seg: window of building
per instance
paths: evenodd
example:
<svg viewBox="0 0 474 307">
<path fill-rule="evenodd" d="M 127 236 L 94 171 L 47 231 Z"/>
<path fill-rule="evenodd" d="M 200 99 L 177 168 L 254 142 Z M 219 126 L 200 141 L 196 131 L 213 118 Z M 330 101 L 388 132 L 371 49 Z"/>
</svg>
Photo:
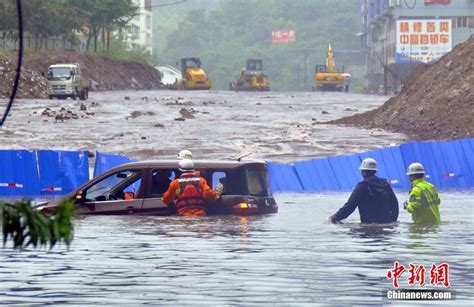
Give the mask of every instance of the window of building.
<svg viewBox="0 0 474 307">
<path fill-rule="evenodd" d="M 456 28 L 467 28 L 468 24 L 468 20 L 467 16 L 459 16 L 461 17 L 456 17 Z"/>
<path fill-rule="evenodd" d="M 474 16 L 471 16 L 467 17 L 468 21 L 468 28 L 474 28 Z"/>
</svg>

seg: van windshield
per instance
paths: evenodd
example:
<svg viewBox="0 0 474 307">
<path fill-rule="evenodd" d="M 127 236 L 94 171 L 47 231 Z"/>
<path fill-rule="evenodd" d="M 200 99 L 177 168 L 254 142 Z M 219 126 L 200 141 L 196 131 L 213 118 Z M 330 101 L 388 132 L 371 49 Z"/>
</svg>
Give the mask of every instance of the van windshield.
<svg viewBox="0 0 474 307">
<path fill-rule="evenodd" d="M 71 69 L 67 67 L 55 67 L 53 68 L 49 68 L 48 71 L 48 80 L 66 80 L 70 79 L 71 75 Z"/>
<path fill-rule="evenodd" d="M 269 190 L 269 182 L 266 170 L 262 167 L 253 166 L 246 168 L 246 178 L 248 191 L 249 195 L 256 196 L 268 196 L 272 193 Z"/>
</svg>

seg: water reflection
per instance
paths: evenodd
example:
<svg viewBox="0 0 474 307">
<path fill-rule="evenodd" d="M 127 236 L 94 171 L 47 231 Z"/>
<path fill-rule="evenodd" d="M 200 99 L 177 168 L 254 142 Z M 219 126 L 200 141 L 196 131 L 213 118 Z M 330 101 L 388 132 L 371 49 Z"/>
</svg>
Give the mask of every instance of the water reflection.
<svg viewBox="0 0 474 307">
<path fill-rule="evenodd" d="M 240 236 L 240 247 L 242 251 L 247 251 L 248 239 L 248 234 L 249 228 L 248 221 L 248 217 L 244 216 L 243 216 L 241 217 L 240 218 L 241 227 Z"/>
<path fill-rule="evenodd" d="M 392 223 L 390 224 L 347 224 L 346 228 L 347 227 L 350 231 L 350 235 L 363 239 L 371 239 L 370 241 L 374 243 L 381 243 L 389 241 L 394 237 L 392 236 L 399 234 L 398 227 L 398 223 Z"/>
<path fill-rule="evenodd" d="M 440 224 L 414 223 L 410 223 L 408 227 L 408 235 L 409 241 L 407 242 L 406 247 L 416 253 L 433 253 L 432 244 L 431 242 L 436 239 L 439 230 L 441 226 Z"/>
<path fill-rule="evenodd" d="M 110 216 L 89 216 L 76 221 L 76 233 L 71 249 L 41 250 L 29 250 L 19 253 L 6 249 L 0 250 L 0 301 L 3 305 L 14 304 L 55 304 L 95 305 L 102 304 L 129 305 L 152 304 L 179 305 L 290 305 L 294 306 L 323 304 L 344 305 L 382 304 L 381 291 L 393 286 L 385 275 L 395 262 L 423 264 L 428 267 L 433 263 L 449 262 L 451 287 L 458 293 L 455 303 L 467 306 L 472 300 L 474 284 L 471 274 L 474 264 L 472 256 L 473 219 L 465 214 L 472 210 L 470 194 L 460 198 L 443 195 L 446 204 L 453 204 L 443 211 L 443 223 L 439 225 L 418 225 L 411 223 L 409 215 L 403 215 L 397 224 L 360 224 L 356 215 L 343 224 L 322 224 L 323 219 L 335 211 L 348 195 L 279 195 L 280 213 L 271 215 L 242 217 L 230 216 L 190 217 Z"/>
</svg>

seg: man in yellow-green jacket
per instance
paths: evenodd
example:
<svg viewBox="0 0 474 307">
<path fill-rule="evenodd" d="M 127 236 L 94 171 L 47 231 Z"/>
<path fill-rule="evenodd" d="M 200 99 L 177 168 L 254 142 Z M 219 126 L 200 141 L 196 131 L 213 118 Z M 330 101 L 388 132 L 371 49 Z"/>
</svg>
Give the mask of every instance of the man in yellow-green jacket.
<svg viewBox="0 0 474 307">
<path fill-rule="evenodd" d="M 434 185 L 424 180 L 425 176 L 425 171 L 423 165 L 419 163 L 413 163 L 408 166 L 407 175 L 409 176 L 412 186 L 409 195 L 409 200 L 404 203 L 404 207 L 408 212 L 412 214 L 413 221 L 416 223 L 440 223 L 441 219 L 439 211 L 440 199 L 438 194 Z"/>
</svg>

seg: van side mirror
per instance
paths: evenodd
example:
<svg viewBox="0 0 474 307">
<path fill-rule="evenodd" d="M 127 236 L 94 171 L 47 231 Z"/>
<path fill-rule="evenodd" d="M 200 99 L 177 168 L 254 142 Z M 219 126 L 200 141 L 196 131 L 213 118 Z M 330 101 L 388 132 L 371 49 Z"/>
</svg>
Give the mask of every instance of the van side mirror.
<svg viewBox="0 0 474 307">
<path fill-rule="evenodd" d="M 43 70 L 41 73 L 42 78 L 43 77 L 45 77 L 45 72 Z"/>
</svg>

